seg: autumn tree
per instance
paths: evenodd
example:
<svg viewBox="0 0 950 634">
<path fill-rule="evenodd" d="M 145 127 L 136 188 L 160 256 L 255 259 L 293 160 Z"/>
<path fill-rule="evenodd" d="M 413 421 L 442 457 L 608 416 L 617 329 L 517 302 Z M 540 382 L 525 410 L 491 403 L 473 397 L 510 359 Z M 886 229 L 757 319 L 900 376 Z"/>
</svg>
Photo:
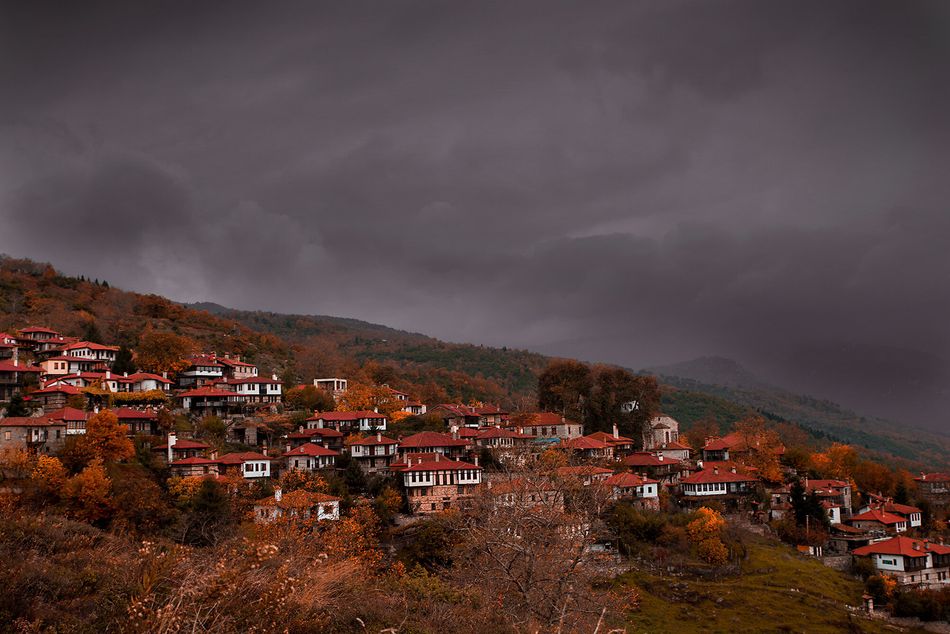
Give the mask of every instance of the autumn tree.
<svg viewBox="0 0 950 634">
<path fill-rule="evenodd" d="M 95 458 L 78 474 L 69 479 L 66 483 L 64 489 L 64 498 L 68 501 L 71 514 L 78 519 L 89 522 L 98 522 L 110 517 L 113 511 L 110 495 L 111 487 L 111 482 L 100 458 Z"/>
<path fill-rule="evenodd" d="M 588 402 L 593 384 L 591 369 L 588 365 L 572 360 L 556 360 L 551 362 L 538 377 L 538 405 L 540 410 L 558 412 L 571 419 L 583 422 L 587 420 Z"/>
<path fill-rule="evenodd" d="M 292 387 L 285 391 L 284 398 L 285 402 L 290 409 L 304 410 L 309 412 L 320 411 L 331 411 L 335 409 L 336 404 L 331 394 L 327 391 L 312 385 L 304 385 L 302 386 Z"/>
<path fill-rule="evenodd" d="M 143 371 L 158 374 L 165 372 L 173 373 L 181 371 L 188 367 L 190 358 L 194 353 L 196 345 L 190 338 L 168 332 L 160 332 L 149 329 L 141 336 L 137 348 L 136 363 Z"/>
<path fill-rule="evenodd" d="M 722 539 L 722 530 L 725 525 L 725 521 L 721 514 L 714 510 L 707 507 L 702 507 L 695 513 L 695 518 L 687 526 L 687 532 L 691 541 L 696 545 L 698 556 L 708 563 L 715 565 L 723 565 L 728 562 L 729 553 Z"/>
<path fill-rule="evenodd" d="M 52 501 L 58 500 L 69 475 L 59 458 L 43 455 L 39 455 L 31 474 L 31 479 L 39 492 Z"/>
<path fill-rule="evenodd" d="M 394 398 L 392 394 L 387 388 L 363 383 L 349 382 L 346 392 L 341 395 L 337 404 L 337 409 L 341 411 L 352 411 L 377 410 L 384 415 L 388 416 L 402 408 L 402 402 Z"/>
<path fill-rule="evenodd" d="M 718 421 L 712 416 L 705 416 L 692 424 L 686 434 L 687 441 L 694 450 L 701 450 L 708 438 L 721 436 L 721 427 Z"/>
<path fill-rule="evenodd" d="M 135 454 L 134 444 L 128 439 L 126 426 L 119 423 L 116 415 L 107 409 L 90 417 L 87 423 L 86 433 L 83 438 L 92 449 L 95 455 L 105 462 L 115 462 L 131 459 Z"/>
<path fill-rule="evenodd" d="M 850 480 L 852 476 L 859 459 L 857 452 L 854 448 L 846 444 L 834 443 L 824 452 L 814 454 L 812 458 L 812 468 L 823 477 L 844 480 Z"/>
<path fill-rule="evenodd" d="M 737 422 L 734 427 L 735 434 L 740 438 L 742 451 L 738 453 L 737 460 L 757 470 L 759 475 L 767 481 L 776 482 L 782 482 L 782 474 L 779 459 L 783 449 L 783 444 L 777 433 L 767 427 L 765 420 L 759 416 L 752 416 Z"/>
</svg>

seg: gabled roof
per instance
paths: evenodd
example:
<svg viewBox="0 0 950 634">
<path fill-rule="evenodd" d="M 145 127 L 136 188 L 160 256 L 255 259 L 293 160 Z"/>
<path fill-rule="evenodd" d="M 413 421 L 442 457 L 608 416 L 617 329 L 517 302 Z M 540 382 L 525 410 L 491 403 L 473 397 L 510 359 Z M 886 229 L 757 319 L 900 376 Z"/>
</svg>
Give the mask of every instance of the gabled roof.
<svg viewBox="0 0 950 634">
<path fill-rule="evenodd" d="M 886 525 L 890 525 L 902 523 L 906 523 L 906 518 L 876 509 L 872 509 L 864 513 L 852 516 L 848 521 L 874 521 Z"/>
<path fill-rule="evenodd" d="M 462 470 L 475 470 L 482 471 L 481 467 L 473 464 L 461 461 L 455 461 L 437 456 L 435 459 L 423 460 L 420 463 L 413 460 L 411 465 L 400 470 L 404 472 Z"/>
<path fill-rule="evenodd" d="M 640 486 L 647 484 L 660 484 L 657 480 L 642 477 L 636 474 L 629 472 L 622 472 L 613 475 L 605 480 L 605 484 L 616 487 L 625 488 Z"/>
<path fill-rule="evenodd" d="M 950 554 L 950 547 L 904 536 L 897 536 L 886 540 L 874 543 L 855 549 L 852 554 L 859 556 L 866 556 L 874 554 L 895 555 L 914 558 L 919 557 L 926 557 L 928 553 L 934 553 L 942 555 Z"/>
<path fill-rule="evenodd" d="M 291 456 L 307 456 L 311 457 L 322 456 L 340 456 L 339 452 L 334 451 L 326 448 L 321 445 L 314 443 L 305 443 L 283 454 L 284 457 Z"/>
<path fill-rule="evenodd" d="M 921 473 L 920 476 L 914 478 L 915 481 L 920 482 L 943 482 L 945 483 L 950 482 L 950 473 L 938 473 Z"/>
<path fill-rule="evenodd" d="M 305 420 L 312 421 L 324 420 L 329 421 L 355 421 L 366 418 L 379 419 L 383 419 L 387 418 L 384 414 L 370 410 L 362 410 L 358 411 L 340 411 L 318 412 Z"/>
<path fill-rule="evenodd" d="M 61 349 L 65 351 L 79 349 L 86 349 L 104 351 L 110 351 L 117 352 L 120 348 L 117 346 L 111 346 L 85 341 L 77 341 L 79 342 L 70 343 L 66 345 Z"/>
<path fill-rule="evenodd" d="M 15 365 L 11 362 L 7 361 L 0 361 L 0 372 L 42 372 L 41 368 L 23 365 L 24 364 Z"/>
<path fill-rule="evenodd" d="M 535 427 L 538 426 L 553 426 L 565 424 L 570 424 L 575 425 L 580 424 L 575 421 L 567 419 L 560 414 L 553 412 L 539 412 L 526 415 L 522 420 L 514 421 L 510 421 L 508 425 L 515 426 Z"/>
<path fill-rule="evenodd" d="M 341 437 L 345 434 L 337 430 L 330 428 L 311 428 L 289 433 L 286 437 L 294 439 L 307 439 L 317 436 L 329 438 L 334 437 Z"/>
<path fill-rule="evenodd" d="M 89 419 L 90 413 L 76 408 L 68 407 L 64 407 L 49 413 L 47 416 L 52 420 L 75 421 L 85 421 Z"/>
<path fill-rule="evenodd" d="M 663 459 L 649 452 L 634 452 L 634 453 L 624 457 L 622 461 L 624 465 L 636 467 L 651 467 L 680 464 L 679 461 Z"/>
<path fill-rule="evenodd" d="M 436 432 L 427 431 L 423 431 L 404 438 L 400 441 L 400 447 L 404 449 L 435 447 L 463 447 L 468 445 L 467 441 L 460 439 L 456 439 L 449 435 Z"/>
<path fill-rule="evenodd" d="M 805 487 L 808 492 L 815 490 L 823 490 L 842 489 L 850 486 L 850 483 L 846 481 L 833 479 L 808 479 Z"/>
<path fill-rule="evenodd" d="M 703 469 L 692 474 L 688 477 L 681 480 L 681 483 L 692 484 L 722 483 L 741 482 L 753 482 L 757 479 L 753 477 L 729 471 L 719 471 L 718 473 L 713 469 Z"/>
<path fill-rule="evenodd" d="M 607 443 L 586 436 L 561 441 L 560 447 L 578 451 L 593 450 L 600 450 L 607 449 L 610 447 Z"/>
<path fill-rule="evenodd" d="M 352 441 L 348 444 L 352 445 L 361 446 L 386 445 L 393 445 L 398 444 L 398 441 L 381 435 L 371 435 L 364 438 Z"/>
<path fill-rule="evenodd" d="M 30 326 L 19 330 L 20 333 L 42 333 L 58 335 L 59 332 L 48 328 L 36 326 Z"/>
<path fill-rule="evenodd" d="M 242 464 L 251 461 L 270 461 L 272 458 L 256 452 L 234 452 L 232 453 L 224 454 L 217 459 L 217 462 L 221 464 Z"/>
<path fill-rule="evenodd" d="M 65 422 L 61 420 L 52 419 L 47 416 L 41 416 L 39 417 L 7 417 L 0 419 L 0 426 L 17 427 L 38 427 L 65 426 Z"/>
<path fill-rule="evenodd" d="M 79 388 L 69 384 L 57 384 L 59 385 L 54 385 L 32 392 L 30 395 L 58 393 L 63 393 L 71 395 L 77 395 L 83 393 Z"/>
<path fill-rule="evenodd" d="M 660 445 L 659 450 L 682 450 L 691 451 L 691 447 L 685 444 L 681 443 L 677 441 L 669 441 L 671 442 L 664 443 Z"/>
<path fill-rule="evenodd" d="M 884 503 L 883 510 L 886 512 L 907 516 L 913 514 L 921 514 L 922 510 L 913 506 L 891 502 Z"/>
<path fill-rule="evenodd" d="M 633 440 L 629 438 L 621 436 L 614 436 L 608 432 L 599 431 L 587 435 L 585 437 L 611 445 L 621 445 L 632 444 Z"/>
</svg>

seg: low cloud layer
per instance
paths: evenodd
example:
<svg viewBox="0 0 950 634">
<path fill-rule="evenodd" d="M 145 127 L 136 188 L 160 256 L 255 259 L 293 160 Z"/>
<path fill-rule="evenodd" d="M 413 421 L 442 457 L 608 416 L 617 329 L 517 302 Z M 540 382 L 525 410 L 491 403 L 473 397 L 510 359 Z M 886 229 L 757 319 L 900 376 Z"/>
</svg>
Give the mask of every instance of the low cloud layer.
<svg viewBox="0 0 950 634">
<path fill-rule="evenodd" d="M 715 353 L 737 358 L 777 381 L 937 429 L 946 429 L 950 256 L 948 87 L 950 13 L 941 2 L 662 2 L 632 3 L 300 3 L 106 4 L 69 8 L 33 3 L 4 6 L 0 78 L 13 89 L 0 104 L 0 251 L 43 260 L 132 289 L 247 308 L 352 316 L 459 341 L 515 346 L 641 367 Z"/>
</svg>

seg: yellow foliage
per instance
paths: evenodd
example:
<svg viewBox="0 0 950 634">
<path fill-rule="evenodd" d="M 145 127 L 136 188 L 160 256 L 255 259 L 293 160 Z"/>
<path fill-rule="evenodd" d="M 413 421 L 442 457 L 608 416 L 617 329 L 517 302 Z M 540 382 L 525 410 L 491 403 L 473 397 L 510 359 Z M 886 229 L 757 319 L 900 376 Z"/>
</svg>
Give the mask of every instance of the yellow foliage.
<svg viewBox="0 0 950 634">
<path fill-rule="evenodd" d="M 191 501 L 199 489 L 204 478 L 200 476 L 191 476 L 189 477 L 173 477 L 168 480 L 168 490 L 170 495 L 180 504 L 186 504 Z"/>
<path fill-rule="evenodd" d="M 729 555 L 728 550 L 720 538 L 714 537 L 700 541 L 697 547 L 697 554 L 700 558 L 708 563 L 715 565 L 725 565 L 728 561 Z"/>
<path fill-rule="evenodd" d="M 323 543 L 327 553 L 332 559 L 346 559 L 353 558 L 372 568 L 378 565 L 382 558 L 378 548 L 378 519 L 370 508 L 364 506 L 355 508 L 349 514 L 333 524 L 323 535 Z"/>
<path fill-rule="evenodd" d="M 42 455 L 39 456 L 31 474 L 31 477 L 40 488 L 49 493 L 57 493 L 61 491 L 67 479 L 67 472 L 59 458 Z"/>
<path fill-rule="evenodd" d="M 696 511 L 696 518 L 688 524 L 687 531 L 691 540 L 695 543 L 700 543 L 711 538 L 718 538 L 722 529 L 725 525 L 725 521 L 720 513 L 707 507 L 702 507 Z"/>
</svg>

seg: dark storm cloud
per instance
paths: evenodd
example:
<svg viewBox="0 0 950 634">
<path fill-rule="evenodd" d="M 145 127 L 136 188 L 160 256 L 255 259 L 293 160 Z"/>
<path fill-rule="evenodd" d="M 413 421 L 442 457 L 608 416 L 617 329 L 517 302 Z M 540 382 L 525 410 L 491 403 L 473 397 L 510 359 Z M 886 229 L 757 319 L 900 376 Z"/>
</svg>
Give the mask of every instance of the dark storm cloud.
<svg viewBox="0 0 950 634">
<path fill-rule="evenodd" d="M 0 105 L 0 251 L 49 260 L 68 270 L 186 300 L 213 300 L 240 307 L 353 316 L 458 340 L 520 346 L 639 367 L 713 353 L 734 356 L 791 385 L 838 397 L 871 412 L 902 413 L 939 429 L 945 395 L 950 272 L 948 214 L 948 9 L 940 2 L 663 2 L 630 3 L 318 3 L 82 4 L 11 3 L 4 6 L 0 77 L 8 88 Z M 881 389 L 894 366 L 917 387 Z"/>
</svg>

